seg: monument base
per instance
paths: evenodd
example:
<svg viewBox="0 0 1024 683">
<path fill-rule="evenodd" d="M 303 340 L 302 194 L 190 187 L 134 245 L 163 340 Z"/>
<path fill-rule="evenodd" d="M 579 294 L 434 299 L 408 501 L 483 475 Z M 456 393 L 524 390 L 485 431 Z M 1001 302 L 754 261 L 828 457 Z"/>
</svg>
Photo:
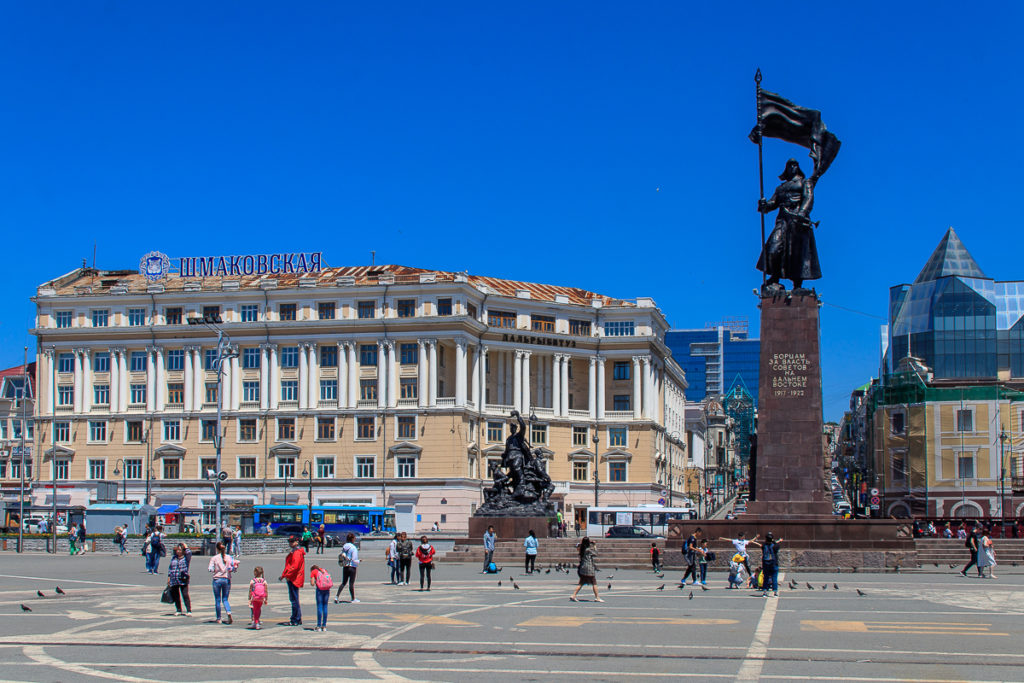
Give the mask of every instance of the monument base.
<svg viewBox="0 0 1024 683">
<path fill-rule="evenodd" d="M 474 516 L 469 518 L 469 539 L 480 539 L 489 526 L 493 526 L 499 540 L 520 539 L 525 538 L 532 529 L 537 538 L 549 538 L 549 517 L 504 517 Z"/>
</svg>

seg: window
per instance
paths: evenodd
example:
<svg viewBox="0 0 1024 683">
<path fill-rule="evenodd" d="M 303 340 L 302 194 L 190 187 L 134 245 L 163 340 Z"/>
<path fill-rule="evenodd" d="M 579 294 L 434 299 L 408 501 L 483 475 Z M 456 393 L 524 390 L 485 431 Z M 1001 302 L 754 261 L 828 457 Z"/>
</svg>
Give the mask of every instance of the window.
<svg viewBox="0 0 1024 683">
<path fill-rule="evenodd" d="M 627 463 L 624 461 L 614 461 L 609 463 L 608 471 L 609 475 L 609 481 L 614 482 L 627 482 Z"/>
<path fill-rule="evenodd" d="M 609 447 L 626 447 L 628 442 L 626 427 L 608 427 L 608 443 Z"/>
<path fill-rule="evenodd" d="M 400 363 L 404 365 L 413 365 L 418 363 L 418 344 L 414 343 L 402 343 L 400 346 Z"/>
<path fill-rule="evenodd" d="M 93 357 L 93 370 L 97 373 L 102 373 L 109 372 L 110 364 L 110 356 L 109 352 L 97 352 Z"/>
<path fill-rule="evenodd" d="M 57 311 L 55 314 L 55 322 L 57 328 L 68 328 L 72 326 L 73 315 L 72 311 Z"/>
<path fill-rule="evenodd" d="M 202 311 L 202 316 L 205 318 L 212 318 L 215 320 L 220 317 L 221 313 L 220 305 L 209 305 L 207 306 L 203 306 Z"/>
<path fill-rule="evenodd" d="M 73 404 L 73 385 L 60 385 L 58 388 L 58 392 L 57 401 L 59 406 L 69 406 Z"/>
<path fill-rule="evenodd" d="M 369 344 L 360 345 L 360 352 L 359 361 L 361 366 L 373 366 L 377 365 L 378 359 L 377 355 L 378 349 L 377 345 Z"/>
<path fill-rule="evenodd" d="M 162 473 L 165 480 L 175 480 L 180 479 L 180 468 L 181 466 L 180 459 L 176 458 L 165 458 L 163 461 Z"/>
<path fill-rule="evenodd" d="M 472 303 L 467 303 L 466 307 L 467 309 L 467 315 L 472 318 L 476 320 L 478 313 L 476 305 Z"/>
<path fill-rule="evenodd" d="M 97 405 L 109 405 L 109 384 L 97 384 L 93 386 L 94 396 L 93 402 Z"/>
<path fill-rule="evenodd" d="M 975 476 L 974 455 L 970 455 L 960 454 L 957 459 L 958 465 L 958 478 L 963 479 L 973 479 Z"/>
<path fill-rule="evenodd" d="M 630 380 L 631 363 L 627 361 L 615 361 L 613 367 L 613 380 Z"/>
<path fill-rule="evenodd" d="M 357 314 L 358 318 L 365 319 L 374 318 L 376 309 L 374 301 L 360 301 L 357 305 Z"/>
<path fill-rule="evenodd" d="M 400 439 L 416 439 L 416 416 L 397 416 L 397 437 Z"/>
<path fill-rule="evenodd" d="M 134 443 L 141 443 L 144 437 L 143 422 L 141 421 L 128 421 L 125 425 L 125 438 L 127 442 Z"/>
<path fill-rule="evenodd" d="M 416 458 L 413 456 L 398 456 L 396 459 L 396 476 L 400 478 L 412 478 L 416 476 Z"/>
<path fill-rule="evenodd" d="M 279 305 L 278 311 L 279 313 L 279 319 L 282 321 L 295 321 L 297 318 L 297 307 L 295 303 L 284 303 Z"/>
<path fill-rule="evenodd" d="M 956 411 L 957 431 L 964 432 L 969 432 L 973 431 L 973 411 L 970 409 L 959 409 Z"/>
<path fill-rule="evenodd" d="M 210 371 L 215 371 L 217 368 L 217 349 L 208 349 L 204 351 L 204 369 Z"/>
<path fill-rule="evenodd" d="M 145 308 L 129 308 L 127 314 L 129 326 L 141 326 L 145 325 Z"/>
<path fill-rule="evenodd" d="M 633 336 L 635 333 L 635 324 L 631 321 L 607 321 L 605 324 L 605 336 Z"/>
<path fill-rule="evenodd" d="M 577 336 L 591 336 L 591 325 L 590 321 L 584 320 L 570 320 L 569 322 L 570 334 Z"/>
<path fill-rule="evenodd" d="M 254 442 L 258 439 L 257 420 L 255 419 L 241 419 L 238 421 L 239 427 L 239 441 L 244 442 Z M 216 426 L 214 421 L 214 431 Z"/>
<path fill-rule="evenodd" d="M 437 300 L 437 316 L 452 316 L 452 298 L 442 298 Z"/>
<path fill-rule="evenodd" d="M 544 445 L 548 443 L 548 426 L 545 424 L 531 424 L 530 441 L 536 445 Z"/>
<path fill-rule="evenodd" d="M 296 469 L 295 466 L 295 457 L 278 457 L 278 461 L 277 474 L 278 478 L 294 478 Z"/>
<path fill-rule="evenodd" d="M 356 478 L 371 478 L 375 477 L 375 456 L 356 456 Z"/>
<path fill-rule="evenodd" d="M 297 368 L 299 364 L 299 350 L 297 346 L 292 346 L 290 347 L 282 347 L 280 353 L 280 368 Z"/>
<path fill-rule="evenodd" d="M 54 424 L 54 434 L 53 439 L 55 443 L 65 443 L 70 442 L 70 422 L 66 421 L 56 421 Z M 16 427 L 20 435 L 20 421 L 15 422 Z"/>
<path fill-rule="evenodd" d="M 91 459 L 88 461 L 89 479 L 96 480 L 101 480 L 105 479 L 105 461 L 98 459 Z"/>
<path fill-rule="evenodd" d="M 630 402 L 631 398 L 629 394 L 613 395 L 613 410 L 618 411 L 626 411 L 630 410 Z"/>
<path fill-rule="evenodd" d="M 280 401 L 290 401 L 292 402 L 297 401 L 298 391 L 298 380 L 286 380 L 281 382 L 281 394 Z"/>
<path fill-rule="evenodd" d="M 165 323 L 168 325 L 178 325 L 182 324 L 183 310 L 179 307 L 170 307 L 165 309 Z"/>
<path fill-rule="evenodd" d="M 902 412 L 895 412 L 890 415 L 890 421 L 891 433 L 896 434 L 903 434 L 905 430 L 905 414 Z"/>
<path fill-rule="evenodd" d="M 589 480 L 588 471 L 588 462 L 584 461 L 573 461 L 572 466 L 572 480 L 578 482 L 585 482 Z"/>
<path fill-rule="evenodd" d="M 338 394 L 338 381 L 335 379 L 324 379 L 320 381 L 320 401 L 336 401 Z"/>
<path fill-rule="evenodd" d="M 200 458 L 200 478 L 209 479 L 213 476 L 216 476 L 216 458 Z"/>
<path fill-rule="evenodd" d="M 106 421 L 89 421 L 89 442 L 105 443 L 107 440 L 107 425 Z"/>
<path fill-rule="evenodd" d="M 335 474 L 335 462 L 333 457 L 316 457 L 316 477 L 319 479 L 323 479 L 334 478 Z"/>
<path fill-rule="evenodd" d="M 295 439 L 295 418 L 277 418 L 277 439 L 280 441 L 290 441 Z"/>
<path fill-rule="evenodd" d="M 215 382 L 210 382 L 205 384 L 204 399 L 204 403 L 208 405 L 214 405 L 217 403 L 218 395 L 218 384 Z"/>
<path fill-rule="evenodd" d="M 256 457 L 240 457 L 238 460 L 238 475 L 240 479 L 255 479 L 257 475 L 256 468 Z"/>
<path fill-rule="evenodd" d="M 336 302 L 320 302 L 317 306 L 318 319 L 323 320 L 333 320 L 336 316 Z"/>
<path fill-rule="evenodd" d="M 416 399 L 418 396 L 418 381 L 414 378 L 400 378 L 400 398 L 405 399 Z"/>
<path fill-rule="evenodd" d="M 375 417 L 356 417 L 356 440 L 375 440 Z"/>
<path fill-rule="evenodd" d="M 147 388 L 146 384 L 140 384 L 130 384 L 130 403 L 136 405 L 141 405 L 146 403 L 147 397 Z"/>
<path fill-rule="evenodd" d="M 242 401 L 248 403 L 258 403 L 260 400 L 260 381 L 249 380 L 249 381 L 242 381 Z"/>
<path fill-rule="evenodd" d="M 258 322 L 258 312 L 259 308 L 257 304 L 242 304 L 240 307 L 240 322 Z"/>
<path fill-rule="evenodd" d="M 320 366 L 325 368 L 338 366 L 338 346 L 321 346 L 319 349 L 319 358 Z"/>
<path fill-rule="evenodd" d="M 216 429 L 217 425 L 216 420 L 209 419 L 201 420 L 201 425 L 200 442 L 213 442 L 217 433 Z"/>
<path fill-rule="evenodd" d="M 92 327 L 107 327 L 109 324 L 109 309 L 92 310 Z"/>
<path fill-rule="evenodd" d="M 0 440 L 6 440 L 8 437 L 8 421 L 4 418 L 0 418 Z"/>
<path fill-rule="evenodd" d="M 416 299 L 400 299 L 396 301 L 397 317 L 403 318 L 406 317 L 414 317 L 416 313 Z"/>
<path fill-rule="evenodd" d="M 501 421 L 487 421 L 486 437 L 488 443 L 501 443 L 504 439 L 503 433 L 504 429 L 504 423 Z"/>
<path fill-rule="evenodd" d="M 335 417 L 317 417 L 317 440 L 332 441 L 335 439 Z"/>
<path fill-rule="evenodd" d="M 167 383 L 167 403 L 170 405 L 183 405 L 184 401 L 184 383 Z"/>
<path fill-rule="evenodd" d="M 516 315 L 511 312 L 498 311 L 494 310 L 488 310 L 488 323 L 490 327 L 506 328 L 510 328 L 514 329 L 516 326 Z"/>
<path fill-rule="evenodd" d="M 130 372 L 146 372 L 147 368 L 148 352 L 144 351 L 132 351 L 130 357 Z"/>
<path fill-rule="evenodd" d="M 377 385 L 376 380 L 370 379 L 360 379 L 360 400 L 377 400 Z"/>
<path fill-rule="evenodd" d="M 257 347 L 243 348 L 242 355 L 242 365 L 243 369 L 259 369 L 261 366 L 261 349 Z"/>
<path fill-rule="evenodd" d="M 588 427 L 584 426 L 573 426 L 572 431 L 572 446 L 586 446 L 588 443 Z"/>
<path fill-rule="evenodd" d="M 550 332 L 555 332 L 555 320 L 553 316 L 533 315 L 531 317 L 531 329 L 535 331 Z"/>
<path fill-rule="evenodd" d="M 894 453 L 891 457 L 891 476 L 893 483 L 905 484 L 906 478 L 906 466 L 903 452 L 902 451 L 897 454 Z"/>
<path fill-rule="evenodd" d="M 74 370 L 74 356 L 70 353 L 61 353 L 58 357 L 58 372 L 63 373 L 72 373 Z"/>
<path fill-rule="evenodd" d="M 58 480 L 69 480 L 69 461 L 65 459 L 59 459 L 55 461 L 55 469 L 54 478 Z"/>
<path fill-rule="evenodd" d="M 21 475 L 21 462 L 13 459 L 11 462 L 11 479 L 19 479 Z M 25 475 L 26 479 L 31 479 L 32 475 L 32 463 L 29 461 L 25 461 Z"/>
<path fill-rule="evenodd" d="M 124 478 L 129 479 L 143 479 L 143 474 L 142 459 L 133 458 L 124 460 Z"/>
<path fill-rule="evenodd" d="M 163 441 L 181 441 L 181 434 L 180 421 L 176 420 L 165 420 L 163 423 Z"/>
</svg>

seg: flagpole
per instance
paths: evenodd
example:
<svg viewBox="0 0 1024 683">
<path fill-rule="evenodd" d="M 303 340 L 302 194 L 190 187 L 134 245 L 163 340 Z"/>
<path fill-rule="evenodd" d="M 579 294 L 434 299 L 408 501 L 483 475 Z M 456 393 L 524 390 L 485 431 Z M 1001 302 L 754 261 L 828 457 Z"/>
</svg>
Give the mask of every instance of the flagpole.
<svg viewBox="0 0 1024 683">
<path fill-rule="evenodd" d="M 763 153 L 762 137 L 760 129 L 760 108 L 759 104 L 760 86 L 762 75 L 758 67 L 755 76 L 755 98 L 756 118 L 758 129 L 758 138 L 757 142 L 758 150 L 759 178 L 759 197 L 762 202 L 764 198 Z M 765 230 L 765 220 L 764 213 L 760 211 L 760 200 L 758 210 L 760 216 L 761 232 L 761 242 L 762 250 L 761 254 L 762 262 L 762 282 L 763 288 L 766 284 L 766 271 L 768 266 L 767 261 Z"/>
</svg>

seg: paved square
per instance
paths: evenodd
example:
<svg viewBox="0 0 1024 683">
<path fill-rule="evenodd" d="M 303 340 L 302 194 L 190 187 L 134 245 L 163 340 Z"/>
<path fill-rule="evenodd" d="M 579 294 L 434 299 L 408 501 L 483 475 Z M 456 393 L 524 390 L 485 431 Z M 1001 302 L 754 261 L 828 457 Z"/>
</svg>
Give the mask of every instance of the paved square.
<svg viewBox="0 0 1024 683">
<path fill-rule="evenodd" d="M 327 633 L 312 632 L 316 614 L 311 588 L 303 589 L 304 629 L 276 625 L 288 615 L 287 590 L 277 581 L 284 555 L 245 557 L 231 595 L 235 624 L 215 625 L 205 557 L 193 558 L 193 618 L 178 617 L 158 599 L 167 577 L 144 574 L 141 556 L 90 555 L 74 557 L 0 554 L 0 660 L 5 663 L 0 679 L 22 681 L 139 681 L 408 679 L 417 681 L 506 680 L 603 680 L 642 679 L 1003 681 L 1024 679 L 1024 656 L 1018 647 L 1024 633 L 1024 579 L 1017 569 L 1002 570 L 998 580 L 963 579 L 957 573 L 851 574 L 793 574 L 800 587 L 767 600 L 749 590 L 726 590 L 724 574 L 709 575 L 708 590 L 677 589 L 677 571 L 660 578 L 639 570 L 604 570 L 599 582 L 604 603 L 568 601 L 576 576 L 552 571 L 525 577 L 519 567 L 505 567 L 500 577 L 478 574 L 478 565 L 438 563 L 432 592 L 418 592 L 414 586 L 387 586 L 384 562 L 367 559 L 359 569 L 356 603 L 331 604 Z M 266 569 L 272 589 L 262 631 L 247 630 L 246 586 L 257 563 Z M 341 576 L 333 555 L 309 556 L 306 567 L 324 557 L 336 578 Z"/>
</svg>

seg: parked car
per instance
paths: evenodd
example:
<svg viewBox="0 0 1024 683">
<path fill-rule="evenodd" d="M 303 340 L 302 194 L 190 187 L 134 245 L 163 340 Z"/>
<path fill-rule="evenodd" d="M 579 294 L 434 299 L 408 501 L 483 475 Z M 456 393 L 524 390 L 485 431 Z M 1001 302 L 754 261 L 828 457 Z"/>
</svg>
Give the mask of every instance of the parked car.
<svg viewBox="0 0 1024 683">
<path fill-rule="evenodd" d="M 610 527 L 605 534 L 605 538 L 656 538 L 654 539 L 666 538 L 664 536 L 653 534 L 641 527 L 624 525 Z"/>
</svg>

